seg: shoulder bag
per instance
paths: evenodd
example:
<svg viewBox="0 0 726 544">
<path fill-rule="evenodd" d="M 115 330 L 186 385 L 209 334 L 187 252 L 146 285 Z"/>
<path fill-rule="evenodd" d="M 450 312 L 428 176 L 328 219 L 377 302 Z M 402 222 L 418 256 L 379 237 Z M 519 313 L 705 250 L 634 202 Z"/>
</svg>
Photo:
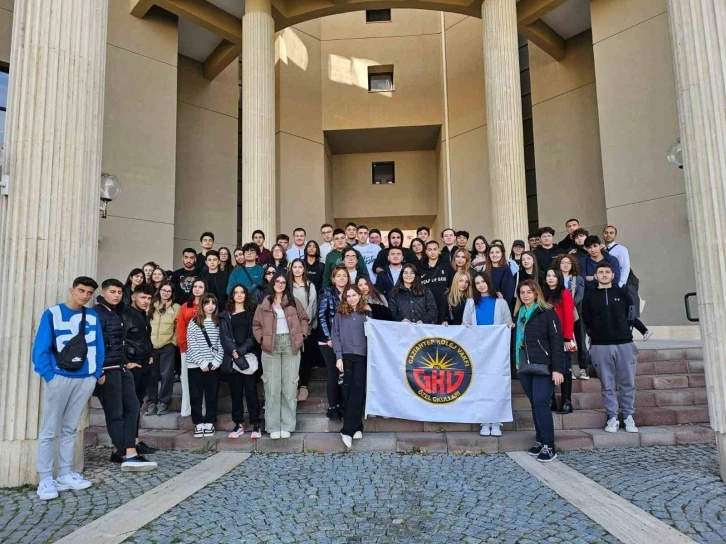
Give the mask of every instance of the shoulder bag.
<svg viewBox="0 0 726 544">
<path fill-rule="evenodd" d="M 57 351 L 55 335 L 53 335 L 53 341 L 52 350 L 56 358 L 56 363 L 59 369 L 74 372 L 79 371 L 83 366 L 88 353 L 88 348 L 85 337 L 86 313 L 86 308 L 82 306 L 82 317 L 79 329 L 79 333 L 68 341 L 60 352 Z"/>
</svg>

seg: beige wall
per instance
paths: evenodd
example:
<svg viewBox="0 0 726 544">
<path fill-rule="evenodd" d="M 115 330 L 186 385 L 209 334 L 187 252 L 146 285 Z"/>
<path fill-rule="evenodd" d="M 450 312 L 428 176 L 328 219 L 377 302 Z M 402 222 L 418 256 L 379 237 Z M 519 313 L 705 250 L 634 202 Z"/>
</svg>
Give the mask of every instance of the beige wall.
<svg viewBox="0 0 726 544">
<path fill-rule="evenodd" d="M 5 63 L 10 63 L 10 51 L 12 30 L 13 12 L 13 0 L 0 0 L 0 62 Z"/>
<path fill-rule="evenodd" d="M 179 56 L 177 148 L 176 192 L 174 243 L 174 259 L 175 267 L 181 264 L 181 252 L 186 246 L 199 248 L 199 236 L 204 230 L 215 233 L 215 247 L 226 246 L 233 250 L 237 240 L 237 156 L 238 130 L 239 66 L 236 62 L 227 67 L 215 80 L 209 81 L 203 78 L 203 64 L 187 57 Z"/>
<path fill-rule="evenodd" d="M 597 91 L 606 203 L 608 221 L 619 228 L 621 242 L 630 248 L 634 270 L 642 280 L 641 293 L 648 303 L 643 319 L 649 325 L 687 325 L 683 308 L 683 294 L 695 290 L 695 283 L 684 190 L 683 172 L 671 166 L 665 157 L 668 148 L 679 134 L 666 0 L 593 0 L 591 6 Z"/>
<path fill-rule="evenodd" d="M 333 155 L 333 212 L 335 218 L 367 217 L 434 216 L 437 212 L 437 175 L 436 154 L 435 150 L 386 153 L 354 154 Z M 371 164 L 378 161 L 395 161 L 395 183 L 388 185 L 373 185 L 371 179 Z"/>
<path fill-rule="evenodd" d="M 320 20 L 314 20 L 278 33 L 276 40 L 277 120 L 276 150 L 277 156 L 278 225 L 279 232 L 291 234 L 295 228 L 302 227 L 312 234 L 318 235 L 320 226 L 328 216 L 330 183 L 326 183 L 326 156 L 322 120 Z M 315 198 L 301 199 L 300 195 L 315 195 Z M 268 233 L 269 239 L 277 233 Z"/>
<path fill-rule="evenodd" d="M 321 20 L 322 31 L 321 54 L 323 110 L 323 130 L 441 124 L 443 117 L 442 102 L 441 57 L 439 26 L 439 13 L 413 10 L 392 10 L 392 23 L 365 23 L 365 11 L 328 17 Z M 394 65 L 394 92 L 368 92 L 368 65 Z"/>
<path fill-rule="evenodd" d="M 565 222 L 570 218 L 578 218 L 582 226 L 599 235 L 606 223 L 606 213 L 595 78 L 595 71 L 591 32 L 587 31 L 566 41 L 566 58 L 558 63 L 534 44 L 529 44 L 530 73 L 532 94 L 539 224 L 554 227 L 560 237 L 565 235 Z"/>
<path fill-rule="evenodd" d="M 112 276 L 124 280 L 129 270 L 153 259 L 165 267 L 171 267 L 174 231 L 174 196 L 176 156 L 177 48 L 177 24 L 175 19 L 155 11 L 143 20 L 128 15 L 128 3 L 113 1 L 109 3 L 105 95 L 102 170 L 118 176 L 123 188 L 121 196 L 109 205 L 107 219 L 101 220 L 98 265 L 98 277 L 102 280 Z"/>
</svg>

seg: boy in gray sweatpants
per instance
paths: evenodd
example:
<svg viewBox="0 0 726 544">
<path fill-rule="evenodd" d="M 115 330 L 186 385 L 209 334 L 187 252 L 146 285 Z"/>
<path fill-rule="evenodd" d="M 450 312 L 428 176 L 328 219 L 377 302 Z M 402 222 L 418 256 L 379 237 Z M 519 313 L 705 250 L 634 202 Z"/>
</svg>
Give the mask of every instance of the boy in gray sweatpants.
<svg viewBox="0 0 726 544">
<path fill-rule="evenodd" d="M 635 371 L 637 359 L 637 349 L 633 342 L 630 324 L 633 314 L 633 302 L 627 290 L 613 284 L 614 274 L 611 265 L 602 261 L 597 267 L 595 273 L 598 284 L 598 288 L 586 291 L 583 303 L 583 317 L 586 328 L 591 340 L 590 357 L 601 382 L 603 402 L 605 406 L 608 420 L 605 428 L 606 432 L 615 432 L 619 429 L 618 413 L 619 409 L 617 384 L 624 421 L 625 431 L 634 433 L 638 431 L 633 418 L 635 394 Z"/>
<path fill-rule="evenodd" d="M 105 347 L 98 315 L 94 310 L 85 308 L 98 285 L 92 278 L 81 277 L 74 279 L 68 302 L 48 308 L 42 315 L 33 345 L 32 358 L 34 369 L 44 380 L 42 419 L 38 440 L 37 467 L 40 478 L 37 494 L 42 501 L 58 497 L 58 491 L 85 489 L 93 485 L 80 474 L 72 472 L 73 456 L 77 429 L 80 419 L 97 382 L 103 383 L 102 371 Z M 58 478 L 53 480 L 55 443 L 59 435 L 58 459 Z"/>
</svg>

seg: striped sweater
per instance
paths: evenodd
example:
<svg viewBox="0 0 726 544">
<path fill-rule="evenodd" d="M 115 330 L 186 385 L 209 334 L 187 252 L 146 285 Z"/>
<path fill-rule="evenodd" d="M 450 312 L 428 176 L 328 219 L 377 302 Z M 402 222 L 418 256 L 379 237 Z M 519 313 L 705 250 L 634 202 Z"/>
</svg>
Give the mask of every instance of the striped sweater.
<svg viewBox="0 0 726 544">
<path fill-rule="evenodd" d="M 215 370 L 221 366 L 223 358 L 223 352 L 220 341 L 220 336 L 219 327 L 215 324 L 211 318 L 205 318 L 204 323 L 204 327 L 209 337 L 212 347 L 210 348 L 201 329 L 194 320 L 189 321 L 187 332 L 187 345 L 186 358 L 187 368 L 200 368 L 205 367 L 211 363 Z"/>
</svg>

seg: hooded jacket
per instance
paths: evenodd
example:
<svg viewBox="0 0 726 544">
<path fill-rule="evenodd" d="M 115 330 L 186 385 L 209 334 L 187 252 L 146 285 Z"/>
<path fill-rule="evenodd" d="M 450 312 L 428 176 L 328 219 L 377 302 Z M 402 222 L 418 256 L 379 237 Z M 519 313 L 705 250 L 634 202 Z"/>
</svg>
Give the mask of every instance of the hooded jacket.
<svg viewBox="0 0 726 544">
<path fill-rule="evenodd" d="M 191 307 L 189 307 L 188 303 L 181 306 L 178 317 L 177 324 L 177 345 L 179 346 L 181 353 L 186 353 L 187 349 L 187 337 L 188 323 L 193 319 L 197 312 L 199 303 L 193 302 Z"/>
<path fill-rule="evenodd" d="M 123 321 L 124 303 L 122 302 L 114 306 L 105 301 L 102 296 L 97 296 L 97 303 L 93 308 L 98 315 L 100 324 L 102 330 L 105 350 L 105 357 L 103 363 L 104 372 L 108 370 L 119 370 L 125 365 L 126 359 L 124 344 L 124 325 Z"/>
<path fill-rule="evenodd" d="M 590 336 L 592 345 L 604 345 L 625 344 L 633 341 L 629 322 L 633 317 L 634 308 L 632 298 L 626 289 L 617 286 L 613 280 L 613 287 L 601 289 L 600 288 L 587 290 L 583 300 L 582 315 L 588 335 Z"/>
<path fill-rule="evenodd" d="M 393 233 L 397 233 L 401 236 L 401 240 L 405 239 L 403 233 L 399 228 L 395 228 L 388 232 L 388 247 L 381 250 L 375 260 L 373 266 L 373 270 L 384 269 L 389 265 L 388 256 L 391 247 L 393 247 L 391 241 L 391 236 Z M 403 257 L 402 264 L 409 263 L 417 263 L 418 261 L 414 253 L 411 249 L 400 246 L 403 252 Z"/>
</svg>

